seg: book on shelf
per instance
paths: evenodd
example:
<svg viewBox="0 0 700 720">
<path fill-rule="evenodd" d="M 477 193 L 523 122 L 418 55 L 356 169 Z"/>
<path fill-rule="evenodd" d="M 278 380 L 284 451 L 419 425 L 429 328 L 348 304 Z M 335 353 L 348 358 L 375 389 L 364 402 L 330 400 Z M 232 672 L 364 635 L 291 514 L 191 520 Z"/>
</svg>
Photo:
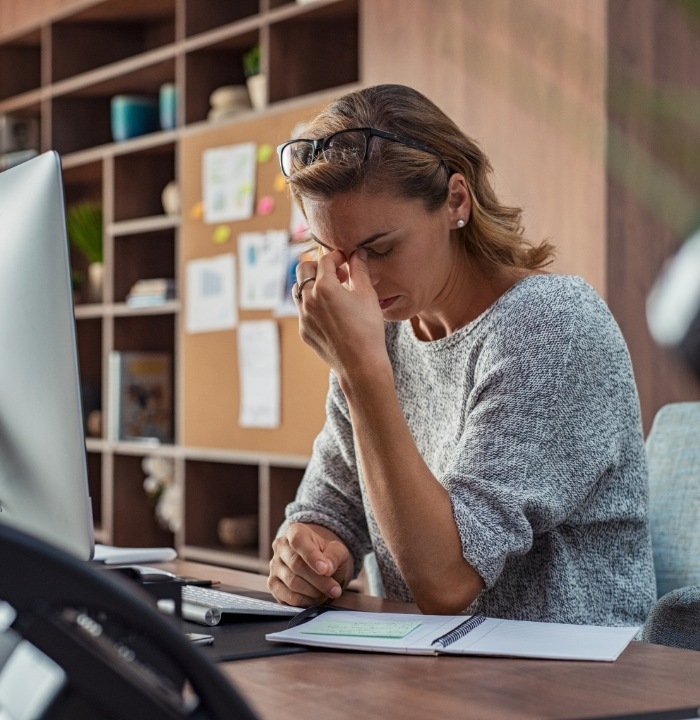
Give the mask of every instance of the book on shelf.
<svg viewBox="0 0 700 720">
<path fill-rule="evenodd" d="M 126 352 L 112 351 L 109 357 L 109 439 L 117 440 L 173 442 L 173 391 L 172 358 L 169 353 L 133 351 Z"/>
<path fill-rule="evenodd" d="M 176 281 L 171 278 L 150 278 L 146 279 L 141 279 L 135 282 L 130 289 L 126 297 L 126 303 L 131 307 L 147 307 L 162 304 L 176 297 Z"/>
<path fill-rule="evenodd" d="M 265 635 L 269 641 L 338 649 L 421 655 L 476 655 L 568 660 L 614 661 L 639 631 L 639 627 L 611 627 L 497 619 L 479 615 L 458 615 L 454 616 L 380 613 L 340 610 L 331 606 L 320 606 L 301 613 L 292 620 L 288 629 Z"/>
</svg>

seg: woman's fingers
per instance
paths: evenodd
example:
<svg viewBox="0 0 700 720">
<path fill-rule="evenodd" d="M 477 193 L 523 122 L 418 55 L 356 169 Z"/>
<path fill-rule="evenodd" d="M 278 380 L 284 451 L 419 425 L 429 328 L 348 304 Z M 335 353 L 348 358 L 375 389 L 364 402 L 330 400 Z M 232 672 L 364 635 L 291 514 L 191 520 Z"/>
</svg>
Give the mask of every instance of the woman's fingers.
<svg viewBox="0 0 700 720">
<path fill-rule="evenodd" d="M 276 539 L 273 544 L 274 555 L 270 565 L 270 576 L 268 582 L 268 587 L 275 597 L 280 601 L 295 605 L 303 605 L 323 601 L 330 597 L 338 597 L 342 591 L 341 585 L 331 576 L 337 570 L 336 559 L 339 553 L 335 547 L 330 556 L 326 556 L 321 548 L 318 537 L 307 525 L 292 525 L 286 534 Z"/>
</svg>

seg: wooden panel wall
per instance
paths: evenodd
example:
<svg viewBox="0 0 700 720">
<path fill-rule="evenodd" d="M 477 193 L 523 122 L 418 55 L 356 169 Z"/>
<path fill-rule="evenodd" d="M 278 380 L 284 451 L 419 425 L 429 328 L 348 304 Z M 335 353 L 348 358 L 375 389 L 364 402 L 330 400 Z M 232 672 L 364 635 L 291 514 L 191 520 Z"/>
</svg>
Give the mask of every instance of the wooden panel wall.
<svg viewBox="0 0 700 720">
<path fill-rule="evenodd" d="M 503 200 L 524 208 L 527 233 L 535 241 L 547 236 L 558 248 L 557 271 L 583 275 L 604 296 L 606 291 L 605 206 L 605 107 L 606 61 L 604 0 L 373 0 L 362 7 L 363 83 L 398 82 L 416 87 L 430 97 L 470 135 L 479 141 L 494 165 L 497 188 Z"/>
<path fill-rule="evenodd" d="M 608 94 L 609 128 L 608 222 L 609 303 L 625 334 L 633 358 L 647 429 L 659 407 L 669 402 L 700 399 L 700 384 L 670 351 L 657 347 L 648 332 L 645 314 L 645 299 L 663 264 L 700 223 L 700 114 L 697 103 L 700 80 L 700 2 L 668 0 L 610 0 L 608 5 L 610 74 Z"/>
</svg>

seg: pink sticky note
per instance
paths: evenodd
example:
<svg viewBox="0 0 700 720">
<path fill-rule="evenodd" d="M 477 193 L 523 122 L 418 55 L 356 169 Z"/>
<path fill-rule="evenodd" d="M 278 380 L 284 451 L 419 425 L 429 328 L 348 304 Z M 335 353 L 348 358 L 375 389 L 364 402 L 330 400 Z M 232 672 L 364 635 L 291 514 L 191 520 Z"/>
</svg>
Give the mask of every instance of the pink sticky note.
<svg viewBox="0 0 700 720">
<path fill-rule="evenodd" d="M 275 205 L 274 199 L 269 196 L 264 196 L 259 199 L 257 207 L 257 211 L 259 215 L 267 215 L 271 213 L 274 209 Z"/>
</svg>

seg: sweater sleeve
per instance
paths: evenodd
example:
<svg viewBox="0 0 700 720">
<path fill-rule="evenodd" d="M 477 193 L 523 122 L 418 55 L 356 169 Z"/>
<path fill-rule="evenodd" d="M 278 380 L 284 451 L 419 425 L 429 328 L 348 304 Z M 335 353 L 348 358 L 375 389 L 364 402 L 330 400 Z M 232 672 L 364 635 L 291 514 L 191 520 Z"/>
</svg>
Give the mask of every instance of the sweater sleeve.
<svg viewBox="0 0 700 720">
<path fill-rule="evenodd" d="M 345 399 L 335 376 L 331 374 L 330 386 L 326 402 L 326 420 L 324 426 L 314 442 L 312 456 L 297 493 L 295 500 L 286 507 L 286 523 L 303 522 L 319 524 L 332 531 L 341 538 L 353 555 L 355 576 L 361 570 L 364 557 L 371 549 L 368 528 L 358 478 L 352 428 Z"/>
<path fill-rule="evenodd" d="M 536 306 L 512 316 L 499 316 L 499 325 L 491 327 L 474 367 L 474 386 L 467 403 L 463 433 L 453 465 L 441 480 L 451 495 L 454 516 L 462 541 L 464 556 L 480 574 L 489 588 L 494 585 L 510 557 L 525 555 L 537 545 L 536 539 L 555 530 L 560 542 L 597 525 L 618 518 L 623 525 L 644 513 L 643 479 L 618 470 L 624 466 L 646 468 L 638 453 L 642 446 L 638 399 L 629 357 L 622 335 L 602 300 L 573 290 L 569 302 L 554 306 Z M 630 488 L 620 488 L 621 477 Z"/>
</svg>

